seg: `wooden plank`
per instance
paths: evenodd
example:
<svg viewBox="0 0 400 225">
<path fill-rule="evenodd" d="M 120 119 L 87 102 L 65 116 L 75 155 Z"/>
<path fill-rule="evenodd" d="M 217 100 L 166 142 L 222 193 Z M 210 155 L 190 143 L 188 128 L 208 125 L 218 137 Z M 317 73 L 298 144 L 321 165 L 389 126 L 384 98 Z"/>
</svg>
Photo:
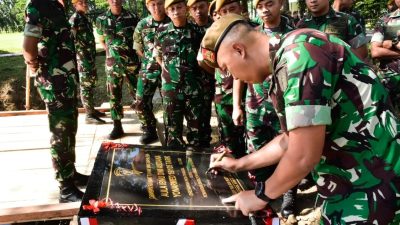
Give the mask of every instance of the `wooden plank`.
<svg viewBox="0 0 400 225">
<path fill-rule="evenodd" d="M 77 215 L 80 206 L 80 202 L 76 202 L 72 203 L 56 204 L 44 205 L 32 206 L 12 208 L 4 209 L 0 209 L 0 223 L 10 223 L 31 221 L 35 221 L 64 218 L 67 219 L 72 219 L 74 215 Z"/>
</svg>

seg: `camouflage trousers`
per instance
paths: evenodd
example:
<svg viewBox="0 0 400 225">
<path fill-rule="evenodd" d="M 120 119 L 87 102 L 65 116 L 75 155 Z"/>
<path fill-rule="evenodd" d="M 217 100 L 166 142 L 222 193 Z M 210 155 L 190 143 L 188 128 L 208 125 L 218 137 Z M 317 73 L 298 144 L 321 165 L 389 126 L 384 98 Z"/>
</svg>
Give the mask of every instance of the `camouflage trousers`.
<svg viewBox="0 0 400 225">
<path fill-rule="evenodd" d="M 80 95 L 82 104 L 87 114 L 89 115 L 94 113 L 94 90 L 96 83 L 97 78 L 97 74 L 96 69 L 94 69 L 90 71 L 81 71 L 79 72 L 80 84 Z"/>
<path fill-rule="evenodd" d="M 110 108 L 111 116 L 112 120 L 120 120 L 124 117 L 123 113 L 122 96 L 122 89 L 123 79 L 125 79 L 128 86 L 129 91 L 132 98 L 134 100 L 136 96 L 137 80 L 137 66 L 133 64 L 125 67 L 120 66 L 116 65 L 110 66 L 106 66 L 107 82 L 107 92 L 110 99 Z M 107 65 L 111 65 L 108 62 Z"/>
<path fill-rule="evenodd" d="M 37 89 L 43 101 L 45 102 L 48 113 L 49 128 L 51 133 L 50 144 L 50 149 L 53 167 L 58 181 L 63 181 L 73 176 L 75 169 L 75 151 L 76 135 L 78 124 L 77 120 L 78 116 L 77 105 L 77 90 L 75 78 L 69 77 L 63 82 L 58 83 L 66 86 L 58 87 L 56 83 L 51 87 L 44 83 L 36 82 Z"/>
<path fill-rule="evenodd" d="M 140 71 L 137 86 L 135 108 L 135 110 L 138 116 L 140 122 L 143 128 L 141 129 L 156 128 L 157 121 L 154 115 L 153 110 L 153 103 L 152 101 L 157 88 L 159 88 L 161 84 L 161 76 L 160 71 Z"/>
<path fill-rule="evenodd" d="M 203 104 L 200 121 L 201 121 L 200 136 L 201 134 L 200 140 L 200 144 L 203 146 L 208 146 L 213 138 L 211 136 L 212 130 L 210 122 L 211 120 L 212 106 L 212 102 L 214 98 L 215 88 L 215 81 L 213 76 L 208 74 L 207 73 L 207 77 L 204 78 L 205 82 L 203 84 Z"/>
<path fill-rule="evenodd" d="M 381 74 L 383 84 L 389 92 L 389 94 L 391 101 L 398 116 L 400 116 L 400 74 L 390 70 L 386 70 L 385 72 Z"/>
<path fill-rule="evenodd" d="M 244 127 L 235 126 L 232 119 L 232 115 L 233 107 L 232 105 L 221 104 L 215 103 L 216 110 L 218 122 L 218 127 L 220 138 L 221 143 L 227 146 L 232 150 L 235 157 L 240 157 L 245 155 L 245 146 L 244 131 Z"/>
<path fill-rule="evenodd" d="M 173 143 L 179 143 L 180 145 L 184 145 L 182 136 L 183 130 L 183 119 L 185 118 L 187 122 L 187 126 L 188 130 L 187 137 L 188 144 L 194 146 L 199 146 L 200 136 L 199 132 L 200 128 L 200 115 L 202 111 L 202 96 L 197 94 L 198 95 L 192 95 L 176 89 L 178 91 L 162 91 L 163 107 L 164 112 L 163 114 L 164 122 L 166 129 L 166 142 L 168 147 Z"/>
</svg>

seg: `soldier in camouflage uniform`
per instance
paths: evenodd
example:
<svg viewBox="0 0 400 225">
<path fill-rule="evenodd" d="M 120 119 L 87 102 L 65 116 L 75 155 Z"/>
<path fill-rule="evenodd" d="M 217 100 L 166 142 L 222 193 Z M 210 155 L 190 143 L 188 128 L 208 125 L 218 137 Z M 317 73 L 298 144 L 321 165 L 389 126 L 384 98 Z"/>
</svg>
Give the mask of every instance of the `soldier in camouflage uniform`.
<svg viewBox="0 0 400 225">
<path fill-rule="evenodd" d="M 400 46 L 399 42 L 400 32 L 400 9 L 393 12 L 386 15 L 377 22 L 373 36 L 371 40 L 371 53 L 372 57 L 378 59 L 380 63 L 379 65 L 381 72 L 382 81 L 384 85 L 389 91 L 391 100 L 398 114 L 400 113 Z M 394 2 L 400 7 L 400 1 L 398 0 Z"/>
<path fill-rule="evenodd" d="M 215 79 L 212 72 L 211 74 L 205 70 L 201 68 L 201 76 L 200 80 L 202 81 L 203 95 L 204 99 L 201 116 L 200 143 L 200 147 L 210 147 L 211 136 L 211 132 L 212 132 L 210 123 L 211 119 L 211 113 L 212 101 L 214 97 L 215 89 Z M 208 27 L 210 27 L 213 21 L 208 15 L 208 9 L 209 5 L 207 0 L 189 0 L 187 3 L 192 21 L 190 21 L 199 31 L 202 39 Z"/>
<path fill-rule="evenodd" d="M 247 148 L 248 153 L 256 151 L 260 149 L 266 144 L 279 134 L 280 130 L 279 120 L 276 114 L 271 101 L 267 94 L 270 87 L 271 76 L 268 76 L 262 83 L 252 84 L 248 84 L 246 93 L 245 106 L 246 115 L 245 120 Z M 261 32 L 273 38 L 276 45 L 270 44 L 270 53 L 272 59 L 274 56 L 274 50 L 278 45 L 280 37 L 294 29 L 293 23 L 286 17 L 281 15 L 280 10 L 282 4 L 282 0 L 254 0 L 253 4 L 258 15 L 263 21 L 261 25 L 256 28 Z M 297 190 L 296 186 L 284 194 L 281 209 L 281 215 L 286 218 L 295 213 L 295 203 Z M 253 171 L 257 181 L 264 181 L 271 176 L 276 167 L 272 166 L 263 168 Z M 234 89 L 233 98 L 241 98 L 241 93 Z M 234 103 L 234 111 L 238 111 L 239 116 L 243 110 Z M 239 80 L 234 80 L 235 83 L 243 83 Z M 238 122 L 237 118 L 233 118 L 234 121 Z"/>
<path fill-rule="evenodd" d="M 215 161 L 219 154 L 212 155 L 210 166 L 231 171 L 236 171 L 270 164 L 279 161 L 277 168 L 272 176 L 265 182 L 257 183 L 255 190 L 245 191 L 223 200 L 223 202 L 236 202 L 236 208 L 241 210 L 245 215 L 260 209 L 294 185 L 313 168 L 318 190 L 318 196 L 322 201 L 321 224 L 400 224 L 400 139 L 400 122 L 390 107 L 388 94 L 373 70 L 356 56 L 348 45 L 334 35 L 328 35 L 312 29 L 300 29 L 289 33 L 282 39 L 275 58 L 271 59 L 268 46 L 270 38 L 249 26 L 244 18 L 232 15 L 220 19 L 210 27 L 202 42 L 202 48 L 209 49 L 209 64 L 229 69 L 236 78 L 251 83 L 261 83 L 272 70 L 273 72 L 270 94 L 284 133 L 278 136 L 260 150 L 238 160 L 226 157 L 219 161 Z M 263 62 L 259 57 L 266 58 Z"/>
<path fill-rule="evenodd" d="M 135 108 L 142 126 L 143 134 L 140 140 L 142 144 L 148 144 L 157 140 L 158 138 L 156 128 L 157 121 L 153 112 L 153 105 L 152 100 L 156 90 L 161 84 L 161 67 L 153 56 L 154 42 L 154 38 L 156 34 L 156 30 L 161 26 L 169 22 L 169 18 L 165 15 L 164 0 L 146 0 L 146 6 L 151 14 L 139 22 L 134 33 L 134 48 L 141 59 L 141 68 L 139 72 L 139 76 L 136 95 L 136 101 Z"/>
<path fill-rule="evenodd" d="M 133 34 L 138 21 L 137 17 L 133 14 L 129 12 L 122 7 L 122 0 L 107 0 L 110 7 L 107 11 L 96 19 L 97 33 L 99 34 L 101 43 L 106 52 L 107 91 L 110 98 L 111 116 L 114 123 L 113 131 L 108 135 L 108 139 L 113 140 L 122 137 L 124 133 L 121 122 L 123 117 L 122 94 L 122 87 L 123 79 L 125 79 L 128 85 L 132 98 L 135 99 L 137 83 L 138 58 L 133 48 Z"/>
<path fill-rule="evenodd" d="M 358 56 L 363 60 L 368 61 L 367 39 L 363 30 L 361 26 L 354 17 L 345 13 L 339 12 L 335 12 L 329 4 L 329 0 L 306 0 L 306 3 L 309 10 L 310 14 L 301 19 L 297 24 L 297 28 L 310 28 L 314 29 L 319 30 L 328 34 L 335 35 L 350 45 Z"/>
<path fill-rule="evenodd" d="M 56 175 L 56 179 L 60 182 L 60 202 L 68 202 L 81 201 L 83 194 L 76 186 L 86 185 L 88 177 L 78 173 L 75 168 L 75 144 L 77 128 L 77 82 L 78 74 L 76 68 L 75 52 L 73 39 L 65 12 L 62 3 L 55 0 L 30 0 L 27 5 L 25 12 L 26 24 L 25 23 L 23 50 L 25 61 L 32 73 L 36 74 L 35 80 L 35 84 L 42 99 L 45 103 L 48 112 L 49 126 L 52 135 L 50 140 L 52 160 Z"/>
<path fill-rule="evenodd" d="M 202 108 L 203 98 L 202 87 L 200 81 L 200 71 L 197 65 L 196 56 L 200 43 L 200 35 L 194 27 L 188 22 L 186 17 L 187 9 L 185 2 L 182 0 L 166 0 L 165 7 L 168 17 L 173 21 L 158 28 L 155 40 L 154 55 L 162 68 L 161 80 L 162 78 L 161 92 L 163 100 L 164 116 L 164 122 L 166 129 L 166 139 L 167 147 L 175 150 L 184 148 L 185 144 L 182 137 L 183 127 L 183 116 L 186 120 L 188 129 L 187 140 L 190 146 L 199 146 L 200 136 L 199 131 L 200 127 L 200 116 Z"/>
<path fill-rule="evenodd" d="M 92 24 L 86 15 L 88 8 L 86 0 L 71 0 L 72 3 L 76 10 L 76 12 L 70 17 L 69 22 L 71 26 L 75 44 L 77 62 L 78 66 L 77 68 L 79 73 L 80 89 L 81 100 L 86 112 L 86 123 L 104 124 L 106 122 L 98 117 L 104 115 L 104 114 L 94 109 L 94 89 L 97 78 L 97 74 L 95 62 L 96 52 L 95 41 Z"/>
<path fill-rule="evenodd" d="M 334 0 L 332 7 L 335 11 L 340 12 L 346 13 L 354 17 L 360 25 L 362 28 L 365 35 L 366 32 L 365 24 L 365 20 L 364 18 L 360 13 L 359 11 L 355 10 L 353 6 L 354 2 L 354 0 Z"/>
<path fill-rule="evenodd" d="M 220 139 L 221 143 L 229 148 L 234 153 L 235 157 L 240 157 L 245 155 L 245 151 L 244 128 L 242 125 L 238 126 L 235 125 L 232 119 L 233 107 L 234 102 L 233 97 L 233 78 L 230 74 L 225 71 L 221 70 L 218 67 L 215 71 L 215 94 L 214 101 L 216 109 Z M 239 1 L 233 0 L 216 0 L 216 10 L 220 16 L 224 16 L 230 13 L 241 15 L 243 9 Z M 242 105 L 242 100 L 237 104 Z"/>
</svg>

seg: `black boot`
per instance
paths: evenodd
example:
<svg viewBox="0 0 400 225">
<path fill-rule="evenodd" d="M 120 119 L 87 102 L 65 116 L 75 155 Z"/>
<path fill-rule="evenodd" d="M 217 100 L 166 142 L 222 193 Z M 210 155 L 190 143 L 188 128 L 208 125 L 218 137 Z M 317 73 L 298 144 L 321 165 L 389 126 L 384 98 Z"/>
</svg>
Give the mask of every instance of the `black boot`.
<svg viewBox="0 0 400 225">
<path fill-rule="evenodd" d="M 290 215 L 295 215 L 296 206 L 297 188 L 297 184 L 296 187 L 293 188 L 289 190 L 283 195 L 283 199 L 281 209 L 281 215 L 286 219 L 288 219 Z"/>
<path fill-rule="evenodd" d="M 312 176 L 310 172 L 306 177 L 301 180 L 298 186 L 298 189 L 302 191 L 303 191 L 307 190 L 315 185 L 316 185 L 315 181 L 314 181 Z"/>
<path fill-rule="evenodd" d="M 60 192 L 59 201 L 60 203 L 64 203 L 73 202 L 82 201 L 83 196 L 83 192 L 78 189 L 74 184 L 73 180 L 71 179 L 63 181 L 60 182 Z"/>
<path fill-rule="evenodd" d="M 79 173 L 76 170 L 74 173 L 73 180 L 74 184 L 78 187 L 83 187 L 87 186 L 88 181 L 89 177 L 89 176 Z"/>
<path fill-rule="evenodd" d="M 158 140 L 158 136 L 155 128 L 151 127 L 143 127 L 143 134 L 140 139 L 140 142 L 143 144 L 149 144 Z"/>
<path fill-rule="evenodd" d="M 107 138 L 110 140 L 114 140 L 120 138 L 124 136 L 124 132 L 122 127 L 121 120 L 114 120 L 114 125 L 113 129 L 110 134 L 109 134 Z"/>
<path fill-rule="evenodd" d="M 106 113 L 96 110 L 94 110 L 94 115 L 98 117 L 105 117 L 106 115 Z"/>
<path fill-rule="evenodd" d="M 88 124 L 104 124 L 107 122 L 101 119 L 97 116 L 94 114 L 88 114 L 87 116 L 86 114 L 85 123 Z"/>
</svg>

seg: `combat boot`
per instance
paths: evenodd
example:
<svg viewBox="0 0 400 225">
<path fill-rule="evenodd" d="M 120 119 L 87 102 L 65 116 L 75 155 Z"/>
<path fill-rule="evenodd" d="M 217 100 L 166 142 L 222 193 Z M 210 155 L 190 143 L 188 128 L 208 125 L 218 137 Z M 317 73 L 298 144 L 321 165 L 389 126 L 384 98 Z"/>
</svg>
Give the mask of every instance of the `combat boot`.
<svg viewBox="0 0 400 225">
<path fill-rule="evenodd" d="M 158 140 L 158 136 L 156 130 L 156 128 L 152 127 L 143 127 L 143 134 L 140 139 L 140 142 L 143 144 L 149 144 Z"/>
<path fill-rule="evenodd" d="M 79 173 L 75 170 L 73 178 L 73 181 L 76 186 L 79 187 L 83 188 L 83 187 L 87 186 L 88 181 L 89 177 L 89 176 Z"/>
<path fill-rule="evenodd" d="M 110 140 L 114 140 L 120 138 L 124 136 L 124 132 L 122 127 L 121 120 L 114 120 L 114 125 L 113 129 L 110 134 L 109 134 L 107 138 Z"/>
<path fill-rule="evenodd" d="M 93 114 L 98 117 L 105 117 L 106 115 L 106 113 L 96 110 L 95 109 Z"/>
<path fill-rule="evenodd" d="M 90 114 L 86 115 L 85 122 L 87 124 L 104 124 L 107 122 L 103 120 L 98 117 L 93 113 L 94 114 Z"/>
<path fill-rule="evenodd" d="M 296 205 L 297 189 L 297 184 L 296 187 L 293 188 L 289 190 L 283 195 L 283 199 L 281 209 L 281 215 L 286 219 L 288 219 L 290 215 L 294 215 L 295 216 Z"/>
<path fill-rule="evenodd" d="M 82 201 L 82 200 L 84 193 L 77 188 L 74 184 L 73 180 L 71 179 L 67 179 L 69 180 L 61 181 L 60 184 L 60 190 L 59 203 L 64 203 L 73 202 Z"/>
</svg>

